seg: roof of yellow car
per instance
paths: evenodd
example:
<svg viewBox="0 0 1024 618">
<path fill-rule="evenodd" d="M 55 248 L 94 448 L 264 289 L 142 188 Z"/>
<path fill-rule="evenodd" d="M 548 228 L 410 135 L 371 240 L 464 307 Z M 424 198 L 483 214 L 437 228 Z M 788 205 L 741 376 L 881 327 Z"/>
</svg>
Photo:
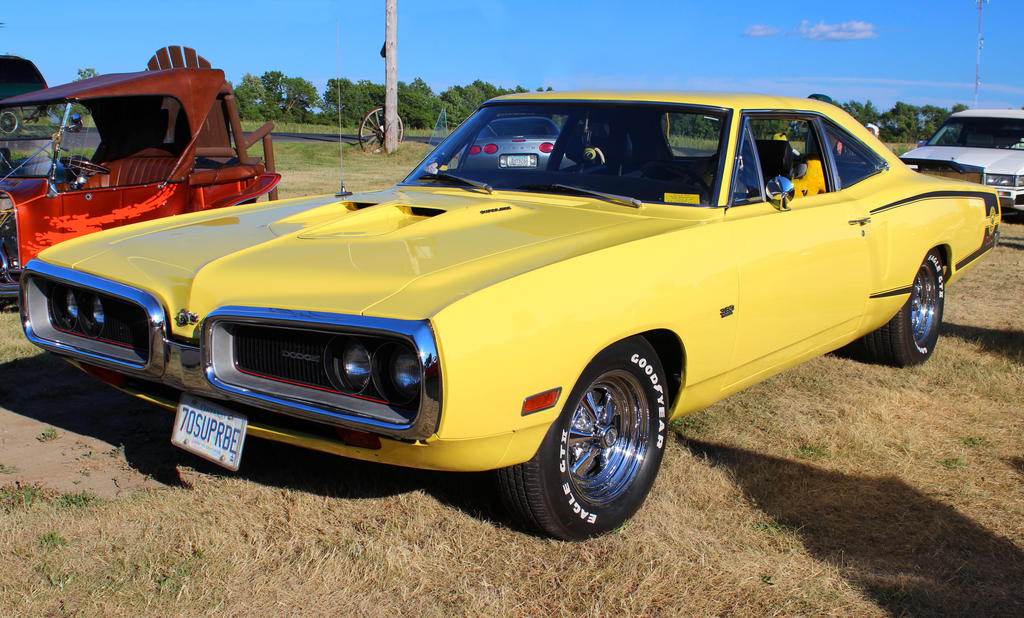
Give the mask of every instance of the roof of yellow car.
<svg viewBox="0 0 1024 618">
<path fill-rule="evenodd" d="M 841 107 L 813 99 L 762 94 L 726 92 L 683 91 L 597 91 L 560 91 L 524 93 L 504 95 L 495 100 L 602 100 L 686 103 L 740 109 L 788 109 L 816 111 L 831 115 Z"/>
</svg>

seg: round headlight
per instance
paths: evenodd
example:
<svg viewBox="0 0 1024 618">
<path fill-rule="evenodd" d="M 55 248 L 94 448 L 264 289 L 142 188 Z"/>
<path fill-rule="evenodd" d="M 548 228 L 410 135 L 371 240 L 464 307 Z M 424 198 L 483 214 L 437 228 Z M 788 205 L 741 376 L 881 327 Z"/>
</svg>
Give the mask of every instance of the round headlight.
<svg viewBox="0 0 1024 618">
<path fill-rule="evenodd" d="M 421 376 L 421 371 L 418 357 L 409 347 L 396 343 L 388 343 L 378 348 L 374 355 L 374 381 L 381 395 L 391 404 L 402 405 L 410 403 L 419 395 Z"/>
<path fill-rule="evenodd" d="M 69 331 L 73 331 L 77 326 L 78 309 L 77 300 L 72 290 L 63 286 L 55 286 L 50 293 L 49 298 L 49 303 L 50 311 L 54 325 L 61 330 Z"/>
<path fill-rule="evenodd" d="M 410 400 L 418 394 L 420 383 L 420 367 L 418 359 L 411 350 L 404 348 L 392 356 L 390 364 L 391 379 L 397 393 L 406 401 Z"/>
<path fill-rule="evenodd" d="M 328 346 L 325 358 L 327 365 L 326 369 L 333 385 L 340 391 L 350 393 L 360 393 L 366 389 L 371 380 L 372 364 L 370 353 L 365 346 L 357 339 L 341 336 L 332 340 Z"/>
<path fill-rule="evenodd" d="M 79 313 L 79 309 L 76 297 L 72 289 L 67 289 L 64 301 L 64 305 L 65 313 L 71 322 L 73 322 L 78 319 Z"/>
<path fill-rule="evenodd" d="M 104 311 L 102 303 L 99 297 L 97 296 L 93 298 L 92 315 L 93 320 L 102 326 L 104 322 Z"/>
<path fill-rule="evenodd" d="M 105 318 L 103 305 L 98 295 L 90 294 L 85 297 L 85 306 L 82 311 L 82 324 L 87 335 L 97 337 L 102 332 Z"/>
<path fill-rule="evenodd" d="M 346 380 L 353 389 L 358 392 L 364 390 L 370 380 L 371 372 L 371 361 L 369 353 L 364 345 L 357 341 L 352 340 L 343 347 L 342 358 L 342 371 Z"/>
</svg>

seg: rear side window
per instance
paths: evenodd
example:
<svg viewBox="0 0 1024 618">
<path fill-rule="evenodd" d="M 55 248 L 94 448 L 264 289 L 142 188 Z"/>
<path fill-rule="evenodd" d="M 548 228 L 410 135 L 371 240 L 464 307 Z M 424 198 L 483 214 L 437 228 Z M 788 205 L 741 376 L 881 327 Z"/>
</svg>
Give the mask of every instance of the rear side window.
<svg viewBox="0 0 1024 618">
<path fill-rule="evenodd" d="M 846 188 L 887 168 L 885 161 L 876 153 L 845 131 L 829 123 L 825 123 L 826 140 L 838 175 L 840 188 Z"/>
</svg>

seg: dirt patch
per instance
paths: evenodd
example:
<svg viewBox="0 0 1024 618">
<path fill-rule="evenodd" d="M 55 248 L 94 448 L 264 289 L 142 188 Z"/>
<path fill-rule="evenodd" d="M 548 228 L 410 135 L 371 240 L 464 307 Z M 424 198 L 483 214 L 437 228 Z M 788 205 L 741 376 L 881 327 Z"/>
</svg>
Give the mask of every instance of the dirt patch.
<svg viewBox="0 0 1024 618">
<path fill-rule="evenodd" d="M 130 467 L 124 456 L 123 447 L 88 436 L 55 427 L 47 423 L 12 412 L 6 409 L 0 409 L 0 465 L 4 466 L 0 482 L 12 481 L 24 485 L 40 485 L 64 493 L 88 492 L 102 497 L 111 498 L 143 488 L 161 486 L 158 482 Z"/>
<path fill-rule="evenodd" d="M 9 361 L 0 365 L 0 375 L 5 376 L 0 386 L 0 484 L 38 485 L 64 493 L 88 492 L 106 498 L 118 497 L 140 489 L 181 483 L 177 473 L 178 453 L 169 443 L 171 417 L 158 409 L 108 387 L 53 356 L 29 347 Z M 0 329 L 8 341 L 21 333 L 12 330 L 13 315 L 6 312 L 0 316 Z"/>
</svg>

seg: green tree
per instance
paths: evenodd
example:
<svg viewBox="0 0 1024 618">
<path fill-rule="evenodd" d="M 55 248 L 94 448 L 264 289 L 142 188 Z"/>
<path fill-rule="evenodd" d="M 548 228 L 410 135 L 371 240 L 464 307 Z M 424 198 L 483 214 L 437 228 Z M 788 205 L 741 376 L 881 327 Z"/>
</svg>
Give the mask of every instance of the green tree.
<svg viewBox="0 0 1024 618">
<path fill-rule="evenodd" d="M 319 120 L 315 111 L 322 105 L 320 96 L 310 81 L 300 77 L 289 77 L 278 71 L 267 71 L 257 80 L 247 73 L 239 87 L 245 99 L 245 115 L 240 104 L 239 111 L 243 118 L 308 123 Z"/>
<path fill-rule="evenodd" d="M 260 104 L 265 96 L 265 92 L 262 81 L 254 75 L 246 73 L 238 86 L 234 88 L 234 94 L 240 118 L 247 120 L 252 120 L 257 121 L 264 120 L 260 110 Z"/>
<path fill-rule="evenodd" d="M 285 120 L 302 123 L 310 123 L 317 119 L 313 110 L 319 108 L 322 103 L 319 95 L 312 83 L 302 77 L 285 77 L 281 83 L 283 90 L 283 101 L 282 115 Z"/>
<path fill-rule="evenodd" d="M 925 105 L 920 108 L 919 115 L 919 128 L 918 139 L 927 139 L 933 135 L 938 129 L 950 116 L 950 111 L 944 108 L 932 105 Z"/>
<path fill-rule="evenodd" d="M 281 71 L 267 71 L 260 77 L 263 93 L 258 105 L 259 112 L 263 119 L 277 121 L 282 119 L 285 102 L 285 89 L 283 83 L 285 76 Z"/>
<path fill-rule="evenodd" d="M 89 68 L 78 69 L 77 74 L 79 75 L 75 81 L 80 81 L 86 79 L 99 76 L 99 72 L 94 68 L 89 67 Z"/>
<path fill-rule="evenodd" d="M 361 122 L 364 115 L 375 107 L 383 106 L 385 93 L 383 84 L 376 84 L 366 80 L 361 80 L 355 83 L 345 78 L 329 80 L 322 99 L 323 122 L 333 123 L 337 122 L 340 89 L 340 97 L 342 124 L 347 127 L 355 127 Z M 399 112 L 401 114 L 401 105 Z"/>
<path fill-rule="evenodd" d="M 477 80 L 466 86 L 453 86 L 440 93 L 439 98 L 448 111 L 449 123 L 454 124 L 460 123 L 481 104 L 487 100 L 504 94 L 528 92 L 525 88 L 517 85 L 514 89 L 501 88 L 480 80 Z"/>
<path fill-rule="evenodd" d="M 861 103 L 857 101 L 848 101 L 840 106 L 862 124 L 874 123 L 878 123 L 881 114 L 869 99 L 866 103 Z"/>
<path fill-rule="evenodd" d="M 901 102 L 897 102 L 891 109 L 881 115 L 879 120 L 881 140 L 888 142 L 915 142 L 921 139 L 919 125 L 919 107 Z"/>
<path fill-rule="evenodd" d="M 417 77 L 410 83 L 398 82 L 398 97 L 399 113 L 404 123 L 407 128 L 432 128 L 441 109 L 441 104 L 430 88 L 421 78 Z"/>
</svg>

